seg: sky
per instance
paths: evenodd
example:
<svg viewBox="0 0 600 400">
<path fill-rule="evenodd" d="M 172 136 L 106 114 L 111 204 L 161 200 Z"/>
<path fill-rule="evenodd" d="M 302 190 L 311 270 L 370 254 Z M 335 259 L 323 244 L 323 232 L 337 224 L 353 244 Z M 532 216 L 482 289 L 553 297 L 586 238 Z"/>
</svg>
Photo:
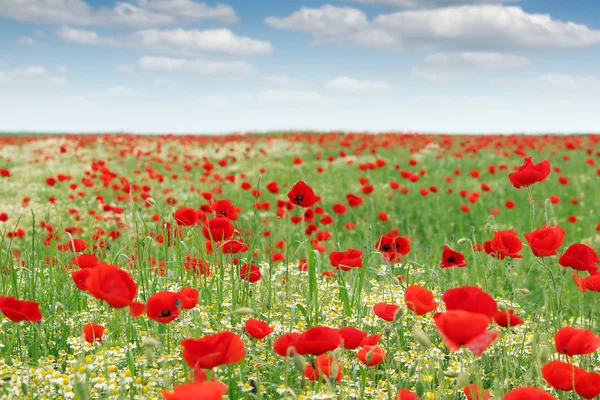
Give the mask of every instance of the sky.
<svg viewBox="0 0 600 400">
<path fill-rule="evenodd" d="M 600 0 L 225 0 L 221 2 L 192 0 L 0 0 L 0 131 L 182 133 L 221 133 L 276 130 L 319 130 L 466 133 L 527 133 L 600 132 Z"/>
</svg>

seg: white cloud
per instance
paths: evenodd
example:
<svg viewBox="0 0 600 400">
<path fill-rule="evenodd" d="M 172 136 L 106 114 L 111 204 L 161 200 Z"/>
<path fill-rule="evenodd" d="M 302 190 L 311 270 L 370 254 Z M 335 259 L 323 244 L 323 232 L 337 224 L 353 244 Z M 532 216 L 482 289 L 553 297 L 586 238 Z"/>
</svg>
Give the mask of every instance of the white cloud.
<svg viewBox="0 0 600 400">
<path fill-rule="evenodd" d="M 60 74 L 64 74 L 68 72 L 69 71 L 68 67 L 67 67 L 63 65 L 60 65 L 55 68 L 56 72 Z"/>
<path fill-rule="evenodd" d="M 249 63 L 242 61 L 218 61 L 191 59 L 177 58 L 154 56 L 143 56 L 138 62 L 138 66 L 143 69 L 147 70 L 167 72 L 191 72 L 206 75 L 239 74 L 249 74 L 253 69 Z"/>
<path fill-rule="evenodd" d="M 63 76 L 59 76 L 52 73 L 46 68 L 40 65 L 32 65 L 28 66 L 20 67 L 7 70 L 0 70 L 0 82 L 4 83 L 19 84 L 28 84 L 37 87 L 38 85 L 57 86 L 65 84 L 68 81 Z"/>
<path fill-rule="evenodd" d="M 376 5 L 380 5 L 403 8 L 431 8 L 446 7 L 460 5 L 469 5 L 492 4 L 508 3 L 521 1 L 519 0 L 345 0 L 351 2 L 363 4 Z"/>
<path fill-rule="evenodd" d="M 564 74 L 546 74 L 538 77 L 537 79 L 541 82 L 550 86 L 560 88 L 589 88 L 594 87 L 597 89 L 600 85 L 600 76 L 579 76 Z"/>
<path fill-rule="evenodd" d="M 25 37 L 21 37 L 15 41 L 15 44 L 22 46 L 35 46 L 37 45 L 37 41 L 33 38 L 32 37 L 24 36 Z"/>
<path fill-rule="evenodd" d="M 270 42 L 237 35 L 228 29 L 199 30 L 173 29 L 162 30 L 154 29 L 142 30 L 123 36 L 101 36 L 93 31 L 62 26 L 58 33 L 59 37 L 65 41 L 80 44 L 125 47 L 140 51 L 158 54 L 193 56 L 204 53 L 216 53 L 242 56 L 267 54 L 273 52 L 273 47 Z"/>
<path fill-rule="evenodd" d="M 305 90 L 294 90 L 272 89 L 258 91 L 256 98 L 261 102 L 266 104 L 281 105 L 314 105 L 318 103 L 322 103 L 325 99 L 321 94 L 315 91 Z"/>
<path fill-rule="evenodd" d="M 385 92 L 391 90 L 391 85 L 383 81 L 362 80 L 346 77 L 338 77 L 338 78 L 331 80 L 326 83 L 326 88 L 329 90 L 341 92 L 352 93 Z"/>
<path fill-rule="evenodd" d="M 240 55 L 249 55 L 266 54 L 272 52 L 273 48 L 270 42 L 252 39 L 248 37 L 237 36 L 228 29 L 198 30 L 187 30 L 183 29 L 161 30 L 153 29 L 135 32 L 129 39 L 132 46 L 158 50 L 162 52 L 171 51 L 179 51 L 191 53 L 200 53 L 204 52 L 221 53 Z"/>
<path fill-rule="evenodd" d="M 135 67 L 134 65 L 118 65 L 114 68 L 116 68 L 118 72 L 124 73 L 128 73 L 134 71 Z"/>
<path fill-rule="evenodd" d="M 418 66 L 414 66 L 411 70 L 411 76 L 415 78 L 426 80 L 426 81 L 438 83 L 453 80 L 461 76 L 456 71 L 452 71 L 447 69 L 441 69 L 428 67 Z"/>
<path fill-rule="evenodd" d="M 337 7 L 329 5 L 325 5 L 319 9 L 303 8 L 284 18 L 268 17 L 264 20 L 266 24 L 278 29 L 282 29 L 307 32 L 311 34 L 318 39 L 326 41 L 333 41 L 342 40 L 345 35 L 368 28 L 369 22 L 366 14 L 360 10 L 348 7 Z"/>
<path fill-rule="evenodd" d="M 38 65 L 30 66 L 13 69 L 10 73 L 10 75 L 16 78 L 31 79 L 35 79 L 48 76 L 48 72 L 45 67 Z"/>
<path fill-rule="evenodd" d="M 94 31 L 78 29 L 69 27 L 65 25 L 60 28 L 58 32 L 58 36 L 63 40 L 69 42 L 81 44 L 93 45 L 106 44 L 110 44 L 110 41 L 108 39 L 102 38 Z"/>
<path fill-rule="evenodd" d="M 117 1 L 113 8 L 94 8 L 82 0 L 0 0 L 0 17 L 12 18 L 20 21 L 38 23 L 51 23 L 81 25 L 146 27 L 164 25 L 169 25 L 188 20 L 217 19 L 222 22 L 234 22 L 238 20 L 233 8 L 222 4 L 211 7 L 202 2 L 187 0 L 139 0 L 135 3 L 121 1 Z"/>
<path fill-rule="evenodd" d="M 441 52 L 428 55 L 425 59 L 424 63 L 431 66 L 448 67 L 470 67 L 493 68 L 509 68 L 524 67 L 531 64 L 531 60 L 525 57 L 515 55 L 492 52 L 457 52 L 455 53 Z"/>
<path fill-rule="evenodd" d="M 326 5 L 318 9 L 303 8 L 284 18 L 267 17 L 266 24 L 279 29 L 302 31 L 310 34 L 319 41 L 336 42 L 348 42 L 369 47 L 379 47 L 403 49 L 412 48 L 423 48 L 430 49 L 438 47 L 453 48 L 460 50 L 503 50 L 514 48 L 550 47 L 555 48 L 575 48 L 600 44 L 600 30 L 595 30 L 581 24 L 556 20 L 547 14 L 529 14 L 519 7 L 498 5 L 470 5 L 433 9 L 407 10 L 389 14 L 381 14 L 369 22 L 364 12 L 351 8 Z"/>
</svg>

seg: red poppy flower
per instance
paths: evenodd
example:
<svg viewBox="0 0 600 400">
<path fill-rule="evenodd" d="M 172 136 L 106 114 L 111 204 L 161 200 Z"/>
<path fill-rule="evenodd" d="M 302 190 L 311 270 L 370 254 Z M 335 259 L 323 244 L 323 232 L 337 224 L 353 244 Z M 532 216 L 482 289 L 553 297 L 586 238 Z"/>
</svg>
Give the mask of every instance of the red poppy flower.
<svg viewBox="0 0 600 400">
<path fill-rule="evenodd" d="M 600 337 L 595 335 L 591 330 L 569 327 L 565 327 L 558 330 L 555 336 L 555 345 L 558 352 L 570 356 L 584 354 L 590 354 L 596 351 L 600 346 Z"/>
<path fill-rule="evenodd" d="M 24 300 L 19 300 L 12 296 L 8 297 L 0 296 L 0 311 L 13 322 L 19 322 L 23 321 L 34 322 L 38 322 L 42 320 L 42 315 L 39 309 L 39 305 L 37 302 Z"/>
<path fill-rule="evenodd" d="M 91 268 L 92 268 L 98 264 L 99 262 L 98 258 L 95 255 L 91 254 L 83 254 L 78 256 L 71 258 L 71 262 L 75 265 L 77 265 L 80 269 Z"/>
<path fill-rule="evenodd" d="M 246 331 L 252 338 L 257 339 L 262 339 L 271 334 L 275 330 L 269 326 L 266 322 L 251 318 L 246 321 L 245 326 Z"/>
<path fill-rule="evenodd" d="M 89 293 L 93 296 L 106 302 L 113 308 L 120 308 L 130 306 L 137 293 L 137 287 L 135 282 L 131 277 L 129 273 L 111 264 L 100 263 L 96 267 L 92 268 L 89 276 L 85 281 L 85 285 Z"/>
<path fill-rule="evenodd" d="M 360 345 L 361 346 L 371 345 L 375 345 L 378 344 L 379 341 L 381 336 L 379 334 L 376 334 L 368 336 L 361 340 Z"/>
<path fill-rule="evenodd" d="M 191 309 L 195 307 L 198 303 L 199 290 L 189 287 L 185 287 L 178 291 L 179 297 L 181 301 L 180 309 Z"/>
<path fill-rule="evenodd" d="M 333 357 L 324 354 L 316 357 L 312 363 L 308 363 L 305 367 L 304 374 L 306 378 L 312 381 L 316 381 L 321 380 L 325 382 L 328 381 L 340 381 L 342 378 L 342 370 L 339 361 L 335 361 Z"/>
<path fill-rule="evenodd" d="M 333 204 L 332 209 L 336 214 L 345 214 L 347 210 L 346 206 L 344 204 L 336 203 L 337 204 Z"/>
<path fill-rule="evenodd" d="M 163 390 L 162 394 L 166 400 L 194 400 L 198 399 L 207 400 L 220 400 L 228 390 L 228 386 L 218 381 L 196 381 L 191 383 L 183 384 L 175 386 L 171 391 Z"/>
<path fill-rule="evenodd" d="M 292 203 L 304 208 L 312 207 L 316 202 L 317 198 L 311 187 L 304 182 L 299 180 L 292 188 L 288 194 L 288 198 Z"/>
<path fill-rule="evenodd" d="M 236 363 L 240 361 L 244 358 L 245 352 L 244 344 L 241 338 L 234 333 L 229 331 L 224 331 L 197 339 L 185 339 L 180 342 L 183 347 L 183 358 L 187 365 L 192 368 L 212 369 L 217 366 Z"/>
<path fill-rule="evenodd" d="M 301 338 L 302 335 L 300 333 L 292 332 L 281 335 L 277 338 L 273 344 L 273 348 L 275 352 L 279 355 L 283 357 L 288 356 L 292 357 L 296 354 L 304 355 L 306 353 L 302 347 Z"/>
<path fill-rule="evenodd" d="M 234 232 L 234 228 L 232 224 L 228 219 L 224 218 L 212 218 L 207 220 L 204 226 L 202 231 L 204 236 L 207 240 L 212 240 L 218 242 L 230 238 Z"/>
<path fill-rule="evenodd" d="M 179 309 L 182 303 L 179 293 L 164 291 L 153 294 L 148 300 L 146 306 L 146 312 L 148 317 L 160 323 L 166 323 L 170 322 L 179 316 Z"/>
<path fill-rule="evenodd" d="M 74 252 L 80 252 L 84 251 L 87 247 L 85 240 L 79 239 L 73 239 L 63 244 L 59 244 L 57 245 L 57 249 L 61 251 L 65 251 L 68 250 Z"/>
<path fill-rule="evenodd" d="M 464 346 L 471 350 L 475 356 L 481 355 L 485 350 L 498 336 L 498 331 L 486 331 L 492 319 L 486 315 L 459 310 L 457 311 L 448 311 L 441 313 L 436 313 L 433 317 L 438 331 L 442 337 L 446 346 L 454 352 Z"/>
<path fill-rule="evenodd" d="M 459 252 L 453 250 L 447 246 L 444 246 L 442 255 L 441 268 L 462 267 L 466 267 L 467 263 L 463 254 Z"/>
<path fill-rule="evenodd" d="M 368 366 L 374 366 L 382 362 L 386 358 L 385 353 L 381 347 L 377 346 L 364 346 L 358 351 L 356 355 L 357 359 L 361 361 L 364 364 Z"/>
<path fill-rule="evenodd" d="M 586 278 L 582 278 L 577 274 L 572 274 L 572 277 L 576 285 L 581 292 L 584 293 L 588 290 L 600 292 L 600 274 L 596 273 L 596 274 L 590 276 Z"/>
<path fill-rule="evenodd" d="M 188 226 L 192 226 L 197 223 L 199 218 L 198 213 L 195 209 L 190 207 L 182 207 L 174 212 L 174 218 L 177 224 L 177 225 Z"/>
<path fill-rule="evenodd" d="M 557 399 L 541 389 L 533 387 L 520 387 L 522 388 L 517 388 L 510 391 L 503 397 L 503 400 L 555 400 Z"/>
<path fill-rule="evenodd" d="M 428 290 L 418 285 L 411 285 L 406 288 L 405 293 L 405 301 L 407 308 L 414 312 L 418 315 L 422 315 L 434 310 L 438 307 L 438 303 L 434 301 L 433 294 Z"/>
<path fill-rule="evenodd" d="M 593 371 L 590 372 L 582 370 L 576 375 L 576 378 L 574 388 L 576 393 L 582 397 L 586 399 L 592 399 L 596 397 L 600 394 L 600 374 Z"/>
<path fill-rule="evenodd" d="M 377 316 L 389 322 L 393 321 L 397 311 L 400 307 L 392 304 L 378 303 L 372 308 Z"/>
<path fill-rule="evenodd" d="M 338 331 L 342 338 L 342 344 L 345 349 L 355 349 L 360 346 L 363 339 L 367 336 L 367 332 L 351 327 L 342 327 Z"/>
<path fill-rule="evenodd" d="M 569 363 L 557 360 L 553 360 L 543 366 L 541 370 L 544 380 L 556 390 L 571 391 L 573 388 L 573 382 L 575 381 L 575 377 L 581 373 L 582 369 Z"/>
<path fill-rule="evenodd" d="M 346 195 L 346 198 L 350 207 L 355 207 L 359 206 L 363 203 L 364 199 L 360 197 L 351 193 Z"/>
<path fill-rule="evenodd" d="M 534 255 L 538 257 L 544 257 L 556 255 L 556 250 L 561 247 L 566 232 L 558 225 L 554 228 L 547 224 L 543 228 L 537 229 L 532 232 L 525 233 L 524 235 Z"/>
<path fill-rule="evenodd" d="M 394 400 L 419 400 L 418 396 L 417 394 L 412 392 L 409 389 L 403 388 L 399 390 L 399 391 L 395 397 Z"/>
<path fill-rule="evenodd" d="M 217 200 L 212 203 L 211 208 L 215 213 L 218 218 L 223 218 L 221 217 L 227 218 L 231 220 L 237 220 L 238 218 L 237 211 L 235 207 L 229 199 L 224 199 L 222 200 Z"/>
<path fill-rule="evenodd" d="M 83 327 L 83 333 L 85 341 L 91 343 L 95 341 L 102 341 L 102 336 L 105 329 L 103 326 L 93 323 L 89 323 Z"/>
<path fill-rule="evenodd" d="M 494 299 L 480 288 L 475 286 L 465 286 L 446 290 L 442 297 L 442 299 L 446 305 L 446 310 L 461 310 L 470 312 L 483 314 L 491 318 L 493 318 L 498 310 L 497 305 Z"/>
<path fill-rule="evenodd" d="M 71 277 L 77 288 L 80 290 L 86 291 L 87 289 L 86 283 L 87 279 L 91 274 L 91 269 L 89 268 L 85 268 L 87 269 L 83 269 L 75 271 L 71 273 Z"/>
<path fill-rule="evenodd" d="M 496 324 L 503 327 L 514 326 L 520 325 L 524 322 L 523 319 L 516 315 L 514 315 L 514 311 L 513 309 L 505 311 L 497 311 L 493 317 Z"/>
<path fill-rule="evenodd" d="M 544 160 L 534 165 L 531 157 L 526 157 L 523 165 L 519 167 L 517 171 L 510 174 L 508 176 L 511 183 L 515 188 L 527 187 L 542 181 L 548 177 L 551 171 L 550 161 Z"/>
<path fill-rule="evenodd" d="M 564 267 L 570 267 L 579 271 L 587 271 L 593 275 L 598 272 L 598 268 L 597 264 L 600 260 L 594 249 L 586 245 L 577 243 L 570 246 L 563 255 L 559 258 L 559 264 Z"/>
<path fill-rule="evenodd" d="M 341 269 L 344 271 L 348 271 L 353 268 L 362 268 L 362 251 L 351 248 L 343 252 L 332 252 L 329 256 L 331 265 L 337 269 Z"/>
<path fill-rule="evenodd" d="M 279 192 L 279 188 L 277 182 L 272 181 L 266 185 L 266 189 L 270 192 L 274 194 L 280 193 Z"/>
<path fill-rule="evenodd" d="M 476 384 L 470 384 L 463 388 L 463 391 L 467 398 L 467 400 L 486 400 L 490 399 L 491 396 L 489 392 L 481 388 Z"/>
<path fill-rule="evenodd" d="M 336 348 L 341 344 L 342 338 L 338 330 L 324 326 L 318 326 L 310 328 L 301 334 L 300 341 L 302 350 L 307 354 L 311 354 L 317 356 L 325 353 Z"/>
<path fill-rule="evenodd" d="M 496 231 L 492 240 L 484 242 L 484 248 L 487 253 L 492 256 L 503 260 L 505 257 L 522 258 L 522 255 L 517 253 L 522 249 L 522 244 L 517 235 L 516 231 L 512 230 L 508 230 L 506 231 Z"/>
<path fill-rule="evenodd" d="M 241 279 L 245 280 L 251 283 L 254 283 L 260 280 L 262 275 L 260 269 L 257 265 L 253 264 L 248 264 L 246 263 L 241 266 L 239 274 Z"/>
</svg>

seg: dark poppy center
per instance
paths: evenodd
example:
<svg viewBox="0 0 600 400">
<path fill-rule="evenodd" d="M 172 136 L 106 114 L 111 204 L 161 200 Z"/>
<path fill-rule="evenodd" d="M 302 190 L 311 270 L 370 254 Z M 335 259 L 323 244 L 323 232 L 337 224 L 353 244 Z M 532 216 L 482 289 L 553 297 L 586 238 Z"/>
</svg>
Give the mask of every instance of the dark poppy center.
<svg viewBox="0 0 600 400">
<path fill-rule="evenodd" d="M 390 245 L 388 244 L 384 244 L 382 247 L 382 249 L 386 252 L 390 250 Z"/>
<path fill-rule="evenodd" d="M 449 256 L 451 257 L 448 257 L 447 261 L 450 263 L 454 263 L 456 260 L 454 256 Z"/>
<path fill-rule="evenodd" d="M 566 354 L 568 353 L 568 349 L 566 347 L 564 350 L 563 348 L 563 353 Z"/>
<path fill-rule="evenodd" d="M 303 195 L 295 195 L 293 199 L 297 202 L 295 203 L 301 204 L 303 200 Z"/>
<path fill-rule="evenodd" d="M 167 317 L 171 316 L 171 311 L 167 309 L 166 309 L 162 311 L 161 314 L 162 317 Z"/>
<path fill-rule="evenodd" d="M 221 211 L 220 210 L 220 214 L 227 217 L 227 211 L 225 210 Z"/>
</svg>

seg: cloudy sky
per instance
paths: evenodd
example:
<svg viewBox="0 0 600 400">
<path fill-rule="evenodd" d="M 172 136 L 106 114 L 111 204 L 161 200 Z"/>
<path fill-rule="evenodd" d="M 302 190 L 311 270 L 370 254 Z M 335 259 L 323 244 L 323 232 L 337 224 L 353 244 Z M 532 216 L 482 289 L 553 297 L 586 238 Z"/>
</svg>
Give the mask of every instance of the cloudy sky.
<svg viewBox="0 0 600 400">
<path fill-rule="evenodd" d="M 290 129 L 456 132 L 600 132 L 600 0 L 279 0 L 121 0 L 0 0 L 0 131 L 40 131 L 105 132 L 110 131 L 204 133 Z"/>
</svg>

